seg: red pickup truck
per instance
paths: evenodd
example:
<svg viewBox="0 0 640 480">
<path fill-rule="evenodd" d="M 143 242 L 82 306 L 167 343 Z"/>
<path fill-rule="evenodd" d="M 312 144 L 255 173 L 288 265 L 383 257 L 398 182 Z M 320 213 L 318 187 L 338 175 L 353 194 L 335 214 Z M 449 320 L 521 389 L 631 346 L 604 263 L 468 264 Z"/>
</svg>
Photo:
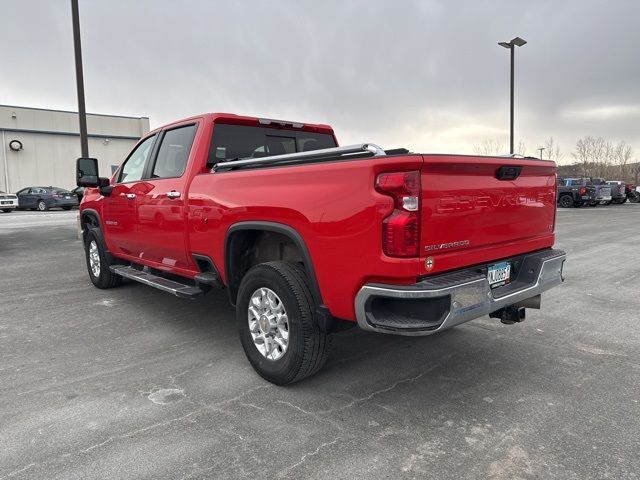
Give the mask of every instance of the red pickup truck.
<svg viewBox="0 0 640 480">
<path fill-rule="evenodd" d="M 317 373 L 326 359 L 331 333 L 356 324 L 364 330 L 403 335 L 428 335 L 488 314 L 509 324 L 523 320 L 525 308 L 540 308 L 540 293 L 561 283 L 565 252 L 553 249 L 556 208 L 556 164 L 530 158 L 416 154 L 403 149 L 385 150 L 371 143 L 339 147 L 331 126 L 220 114 L 204 114 L 158 128 L 141 139 L 111 179 L 99 177 L 97 159 L 81 158 L 77 161 L 77 185 L 87 187 L 79 212 L 89 275 L 96 288 L 111 288 L 128 278 L 189 299 L 215 288 L 225 288 L 235 309 L 240 338 L 249 361 L 261 376 L 277 384 L 288 384 Z"/>
</svg>

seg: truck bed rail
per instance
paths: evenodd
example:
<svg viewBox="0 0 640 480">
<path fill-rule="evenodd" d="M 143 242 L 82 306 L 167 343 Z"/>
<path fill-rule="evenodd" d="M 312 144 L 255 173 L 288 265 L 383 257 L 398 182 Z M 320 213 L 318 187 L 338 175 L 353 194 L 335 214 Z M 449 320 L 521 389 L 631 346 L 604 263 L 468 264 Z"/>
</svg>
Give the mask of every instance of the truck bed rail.
<svg viewBox="0 0 640 480">
<path fill-rule="evenodd" d="M 352 156 L 359 158 L 363 153 L 365 157 L 372 156 L 382 156 L 386 155 L 385 151 L 377 145 L 372 143 L 362 143 L 353 145 L 329 148 L 309 151 L 255 158 L 244 158 L 223 162 L 218 162 L 213 166 L 212 171 L 225 171 L 244 166 L 258 166 L 275 164 L 280 163 L 303 163 L 307 161 L 314 161 Z"/>
</svg>

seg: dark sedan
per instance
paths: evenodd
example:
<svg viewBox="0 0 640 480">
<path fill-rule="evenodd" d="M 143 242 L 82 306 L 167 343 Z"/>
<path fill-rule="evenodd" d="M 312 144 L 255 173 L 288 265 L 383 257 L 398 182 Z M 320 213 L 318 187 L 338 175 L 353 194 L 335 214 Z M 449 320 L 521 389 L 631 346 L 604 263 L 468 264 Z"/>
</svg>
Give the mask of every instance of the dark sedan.
<svg viewBox="0 0 640 480">
<path fill-rule="evenodd" d="M 51 208 L 60 208 L 68 210 L 79 205 L 77 195 L 65 189 L 57 187 L 37 187 L 26 187 L 15 193 L 18 197 L 18 208 L 23 209 L 36 209 L 40 211 L 45 211 Z"/>
<path fill-rule="evenodd" d="M 71 192 L 77 196 L 79 204 L 82 200 L 83 196 L 85 187 L 84 187 L 79 186 L 72 189 L 71 188 Z"/>
</svg>

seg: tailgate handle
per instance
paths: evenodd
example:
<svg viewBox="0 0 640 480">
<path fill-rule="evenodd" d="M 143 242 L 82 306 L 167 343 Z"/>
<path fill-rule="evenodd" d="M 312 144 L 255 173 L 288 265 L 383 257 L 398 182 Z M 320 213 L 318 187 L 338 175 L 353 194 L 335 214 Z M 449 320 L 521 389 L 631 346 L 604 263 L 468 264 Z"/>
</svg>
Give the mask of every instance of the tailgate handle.
<svg viewBox="0 0 640 480">
<path fill-rule="evenodd" d="M 515 180 L 520 175 L 522 168 L 521 166 L 502 166 L 497 169 L 495 176 L 499 180 Z"/>
</svg>

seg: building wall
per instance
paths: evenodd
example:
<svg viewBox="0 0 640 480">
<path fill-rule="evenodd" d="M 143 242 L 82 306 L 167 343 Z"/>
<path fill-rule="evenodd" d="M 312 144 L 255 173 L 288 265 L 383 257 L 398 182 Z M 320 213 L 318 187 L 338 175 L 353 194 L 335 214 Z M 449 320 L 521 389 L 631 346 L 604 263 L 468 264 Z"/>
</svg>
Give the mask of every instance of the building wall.
<svg viewBox="0 0 640 480">
<path fill-rule="evenodd" d="M 0 138 L 2 145 L 0 152 L 0 190 L 14 192 L 26 186 L 37 185 L 46 186 L 50 185 L 66 188 L 75 187 L 75 160 L 81 155 L 77 113 L 70 112 L 0 105 Z M 149 120 L 145 117 L 125 117 L 91 114 L 87 114 L 89 155 L 99 159 L 101 176 L 110 176 L 113 168 L 119 166 L 141 136 L 149 132 Z M 9 143 L 13 140 L 19 140 L 23 146 L 22 150 L 14 151 L 9 148 Z"/>
</svg>

